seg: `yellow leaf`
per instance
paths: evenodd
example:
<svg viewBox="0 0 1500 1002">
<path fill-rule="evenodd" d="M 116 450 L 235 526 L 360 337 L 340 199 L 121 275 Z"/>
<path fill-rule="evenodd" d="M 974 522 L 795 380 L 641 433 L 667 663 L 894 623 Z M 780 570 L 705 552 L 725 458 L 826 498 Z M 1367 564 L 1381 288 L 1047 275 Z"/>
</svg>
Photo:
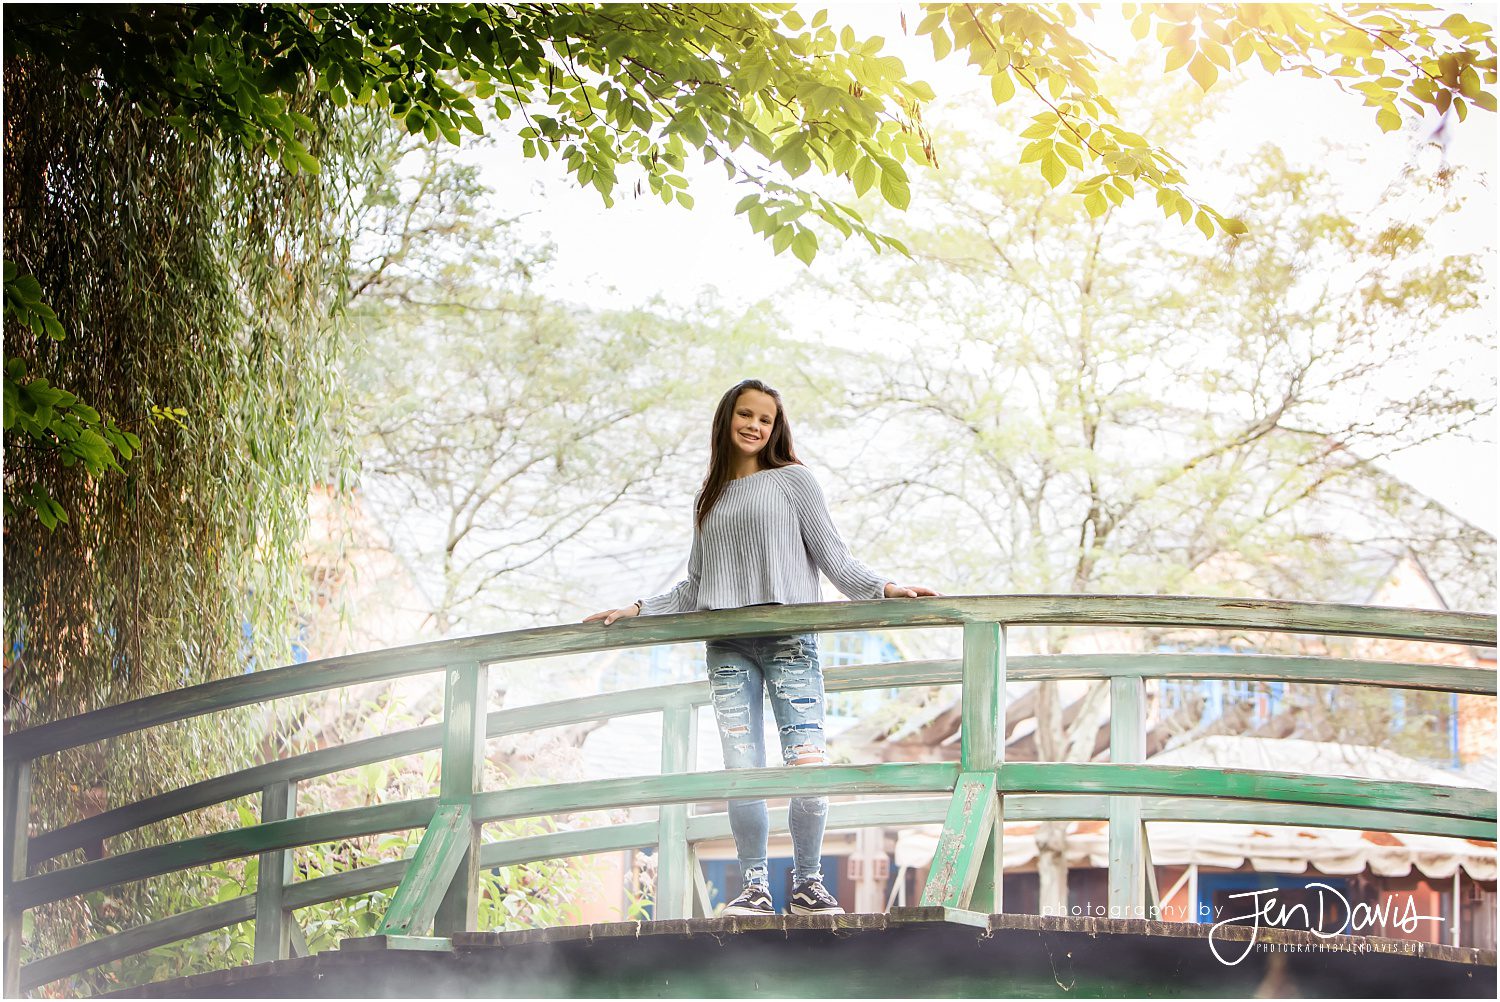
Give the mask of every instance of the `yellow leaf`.
<svg viewBox="0 0 1500 1002">
<path fill-rule="evenodd" d="M 1401 126 L 1401 116 L 1392 108 L 1387 106 L 1381 108 L 1376 117 L 1377 123 L 1383 132 L 1397 131 Z"/>
<path fill-rule="evenodd" d="M 1051 187 L 1056 188 L 1062 181 L 1066 174 L 1066 168 L 1062 161 L 1055 155 L 1050 153 L 1042 159 L 1041 168 L 1042 175 L 1048 182 Z"/>
<path fill-rule="evenodd" d="M 1195 222 L 1198 228 L 1203 232 L 1206 237 L 1212 237 L 1214 233 L 1214 228 L 1211 220 L 1205 211 L 1200 210 L 1195 217 Z"/>
<path fill-rule="evenodd" d="M 1232 68 L 1229 54 L 1222 45 L 1210 40 L 1205 40 L 1201 46 L 1201 51 L 1214 63 L 1226 70 Z"/>
<path fill-rule="evenodd" d="M 1195 49 L 1190 45 L 1182 46 L 1174 45 L 1168 52 L 1164 68 L 1164 72 L 1171 72 L 1184 66 L 1193 55 Z"/>
<path fill-rule="evenodd" d="M 1459 80 L 1460 92 L 1466 97 L 1472 99 L 1477 96 L 1481 89 L 1479 77 L 1472 66 L 1467 66 L 1462 70 Z"/>
<path fill-rule="evenodd" d="M 1204 91 L 1210 89 L 1216 81 L 1219 71 L 1201 51 L 1193 59 L 1188 68 L 1189 73 Z"/>
<path fill-rule="evenodd" d="M 991 83 L 992 95 L 996 104 L 1003 104 L 1015 96 L 1016 88 L 1008 72 L 1002 70 L 993 77 Z"/>
</svg>

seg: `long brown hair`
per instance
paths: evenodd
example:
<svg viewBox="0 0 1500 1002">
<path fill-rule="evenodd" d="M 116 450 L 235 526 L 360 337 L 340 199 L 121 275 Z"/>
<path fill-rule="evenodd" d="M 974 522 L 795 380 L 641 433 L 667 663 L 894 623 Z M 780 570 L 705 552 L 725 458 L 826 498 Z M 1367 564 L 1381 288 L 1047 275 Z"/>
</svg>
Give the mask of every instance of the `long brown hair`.
<svg viewBox="0 0 1500 1002">
<path fill-rule="evenodd" d="M 779 393 L 760 379 L 745 379 L 729 389 L 721 398 L 715 411 L 711 429 L 711 447 L 709 468 L 698 497 L 695 512 L 695 524 L 700 529 L 731 479 L 731 459 L 733 451 L 731 427 L 734 409 L 740 394 L 746 390 L 756 390 L 773 398 L 776 404 L 776 415 L 768 440 L 758 455 L 760 470 L 772 469 L 800 463 L 793 446 L 792 435 Z"/>
</svg>

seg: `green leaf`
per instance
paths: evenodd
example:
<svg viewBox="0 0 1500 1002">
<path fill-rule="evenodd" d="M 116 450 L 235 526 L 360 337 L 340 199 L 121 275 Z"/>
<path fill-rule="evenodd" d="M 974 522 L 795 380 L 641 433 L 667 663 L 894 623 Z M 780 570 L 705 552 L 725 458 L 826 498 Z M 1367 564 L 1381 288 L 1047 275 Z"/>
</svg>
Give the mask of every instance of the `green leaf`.
<svg viewBox="0 0 1500 1002">
<path fill-rule="evenodd" d="M 906 209 L 910 202 L 910 186 L 904 172 L 896 162 L 888 160 L 883 163 L 880 178 L 880 191 L 886 202 L 899 209 Z"/>
<path fill-rule="evenodd" d="M 792 250 L 795 256 L 806 265 L 810 265 L 818 250 L 817 236 L 810 230 L 804 228 L 799 231 L 792 241 Z"/>
<path fill-rule="evenodd" d="M 880 168 L 871 158 L 865 157 L 856 164 L 851 174 L 851 178 L 856 195 L 862 196 L 880 176 Z"/>
<path fill-rule="evenodd" d="M 41 288 L 35 277 L 29 274 L 22 274 L 11 283 L 13 291 L 25 302 L 29 304 L 35 304 L 39 302 L 42 294 Z"/>
</svg>

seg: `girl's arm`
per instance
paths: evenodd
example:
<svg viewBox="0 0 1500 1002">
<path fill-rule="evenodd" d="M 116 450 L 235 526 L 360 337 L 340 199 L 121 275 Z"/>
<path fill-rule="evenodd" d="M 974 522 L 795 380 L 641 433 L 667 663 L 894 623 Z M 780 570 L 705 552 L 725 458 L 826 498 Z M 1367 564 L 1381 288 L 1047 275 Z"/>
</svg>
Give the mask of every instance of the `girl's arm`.
<svg viewBox="0 0 1500 1002">
<path fill-rule="evenodd" d="M 798 516 L 803 540 L 816 565 L 845 596 L 852 600 L 870 599 L 886 597 L 887 586 L 892 584 L 891 579 L 876 573 L 852 556 L 833 523 L 817 479 L 803 466 L 786 467 L 789 475 L 785 478 L 789 498 Z"/>
</svg>

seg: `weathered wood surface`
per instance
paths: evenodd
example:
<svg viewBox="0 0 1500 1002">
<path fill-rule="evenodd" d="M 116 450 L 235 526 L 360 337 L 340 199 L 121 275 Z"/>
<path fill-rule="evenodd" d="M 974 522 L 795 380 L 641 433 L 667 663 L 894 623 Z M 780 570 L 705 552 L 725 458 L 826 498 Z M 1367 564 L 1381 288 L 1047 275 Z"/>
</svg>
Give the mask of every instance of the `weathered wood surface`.
<svg viewBox="0 0 1500 1002">
<path fill-rule="evenodd" d="M 168 944 L 249 920 L 254 917 L 254 895 L 245 895 L 132 928 L 24 965 L 20 970 L 20 991 L 28 992 L 64 977 Z"/>
<path fill-rule="evenodd" d="M 10 891 L 15 908 L 28 908 L 121 883 L 243 856 L 372 834 L 423 827 L 436 809 L 438 798 L 423 798 L 409 801 L 332 812 L 216 833 L 140 850 L 31 877 L 13 884 Z"/>
<path fill-rule="evenodd" d="M 250 795 L 276 782 L 296 782 L 363 765 L 437 749 L 441 740 L 441 725 L 433 724 L 289 757 L 220 776 L 122 806 L 34 837 L 31 841 L 32 866 L 87 843 L 109 837 L 194 810 Z"/>
<path fill-rule="evenodd" d="M 268 787 L 435 747 L 439 728 L 423 728 L 259 766 L 133 804 L 28 841 L 13 821 L 13 762 L 194 715 L 311 691 L 430 672 L 459 661 L 472 666 L 548 655 L 754 634 L 963 624 L 974 637 L 994 624 L 1169 625 L 1386 637 L 1494 646 L 1495 618 L 1470 614 L 1257 601 L 1131 596 L 973 596 L 956 598 L 764 608 L 625 621 L 606 630 L 597 624 L 565 626 L 417 645 L 278 669 L 151 697 L 14 734 L 6 740 L 7 864 L 25 874 L 27 850 L 36 862 L 83 843 Z M 1331 825 L 1494 839 L 1494 794 L 1437 787 L 1281 775 L 1137 767 L 1137 773 L 1099 772 L 1112 767 L 1049 764 L 1047 776 L 1024 763 L 1002 768 L 1000 790 L 1035 790 L 1006 798 L 1007 818 L 1107 816 L 1105 793 L 1127 798 L 1146 819 L 1236 820 Z M 924 764 L 699 774 L 569 784 L 545 790 L 496 791 L 475 796 L 476 820 L 615 806 L 824 792 L 838 794 L 952 790 L 958 768 L 947 764 Z M 252 853 L 278 854 L 298 845 L 419 825 L 431 799 L 260 825 L 127 854 L 17 881 L 9 890 L 7 909 L 22 909 L 107 885 Z M 1231 677 L 1379 685 L 1494 694 L 1495 672 L 1461 668 L 1266 656 L 1180 655 L 1092 655 L 1015 658 L 1007 667 L 1010 678 Z M 479 732 L 496 735 L 575 721 L 702 705 L 708 699 L 706 682 L 696 682 L 482 714 L 482 669 L 474 675 L 467 751 L 479 754 Z M 829 691 L 960 681 L 957 662 L 931 661 L 829 670 Z M 305 896 L 402 876 L 406 862 L 284 887 L 283 907 Z M 511 855 L 566 847 L 613 844 L 645 832 L 558 833 L 506 850 Z M 928 816 L 930 804 L 849 806 L 848 816 Z M 684 846 L 722 821 L 685 818 L 679 841 Z M 1172 808 L 1174 794 L 1243 799 L 1198 801 Z M 982 727 L 966 720 L 967 736 L 983 741 Z M 18 969 L 7 963 L 7 987 L 15 987 Z"/>
<path fill-rule="evenodd" d="M 1347 778 L 1323 777 L 1264 771 L 1102 763 L 1008 763 L 1000 769 L 1000 788 L 1006 792 L 1065 792 L 1155 796 L 1188 796 L 1258 800 L 1419 813 L 1491 822 L 1491 832 L 1496 816 L 1496 793 L 1482 789 Z"/>
<path fill-rule="evenodd" d="M 996 772 L 965 772 L 960 775 L 946 815 L 922 897 L 922 905 L 958 908 L 967 908 L 981 867 L 982 857 L 994 833 L 999 802 L 996 792 Z"/>
<path fill-rule="evenodd" d="M 654 917 L 662 919 L 690 918 L 693 881 L 690 869 L 693 863 L 686 834 L 687 803 L 663 805 L 659 810 L 657 856 L 657 876 Z M 661 770 L 664 775 L 685 773 L 695 765 L 696 709 L 688 706 L 671 708 L 663 714 Z"/>
<path fill-rule="evenodd" d="M 1285 804 L 1181 798 L 1142 798 L 1142 813 L 1146 821 L 1194 821 L 1254 824 L 1288 824 L 1494 839 L 1493 824 L 1395 812 Z M 254 896 L 247 895 L 108 936 L 21 968 L 21 990 L 29 990 L 74 973 L 173 942 L 250 919 L 254 914 Z M 558 832 L 484 844 L 480 864 L 486 868 L 651 846 L 657 841 L 657 822 L 650 821 Z M 951 797 L 934 796 L 830 804 L 828 830 L 890 825 L 941 823 L 945 819 Z M 282 903 L 289 910 L 398 886 L 411 860 L 400 860 L 287 885 Z M 1108 820 L 1109 798 L 1101 795 L 1011 794 L 1003 800 L 1007 821 Z M 686 836 L 690 842 L 724 839 L 731 836 L 727 813 L 689 816 Z M 771 832 L 788 832 L 787 808 L 770 810 Z"/>
<path fill-rule="evenodd" d="M 441 804 L 426 829 L 393 899 L 377 931 L 377 936 L 396 936 L 423 935 L 430 929 L 439 906 L 461 864 L 470 850 L 472 823 L 469 804 Z"/>
<path fill-rule="evenodd" d="M 288 958 L 290 950 L 292 918 L 284 903 L 285 888 L 294 881 L 293 852 L 283 849 L 262 853 L 258 862 L 254 938 L 254 962 L 259 963 Z M 262 793 L 261 822 L 285 821 L 295 816 L 296 784 L 278 781 L 268 786 Z"/>
<path fill-rule="evenodd" d="M 961 767 L 966 772 L 993 770 L 1003 761 L 1006 688 L 1006 630 L 1001 624 L 987 623 L 965 623 L 963 630 L 963 687 L 961 697 Z"/>
<path fill-rule="evenodd" d="M 3 990 L 6 998 L 19 994 L 20 962 L 22 948 L 23 908 L 14 895 L 15 882 L 26 875 L 28 868 L 29 830 L 32 772 L 31 762 L 22 758 L 14 758 L 7 754 L 3 769 L 3 836 L 0 840 L 0 854 L 3 858 L 4 911 L 3 958 Z"/>
<path fill-rule="evenodd" d="M 1146 918 L 1144 895 L 1145 865 L 1142 835 L 1141 797 L 1111 797 L 1110 802 L 1108 836 L 1108 903 L 1111 916 Z M 1144 762 L 1146 747 L 1146 700 L 1143 679 L 1133 676 L 1116 676 L 1110 679 L 1111 710 L 1110 719 L 1110 761 L 1117 764 L 1138 764 Z"/>
<path fill-rule="evenodd" d="M 465 821 L 454 833 L 457 856 L 456 869 L 437 878 L 444 886 L 435 888 L 440 897 L 430 930 L 439 937 L 475 928 L 479 895 L 479 864 L 480 828 L 472 819 L 472 796 L 483 786 L 484 748 L 486 738 L 489 666 L 471 662 L 451 667 L 447 673 L 445 687 L 443 747 L 440 764 L 440 801 L 445 805 L 462 805 Z M 418 926 L 396 931 L 423 935 L 428 931 L 425 914 Z M 426 890 L 421 891 L 421 900 L 426 901 Z"/>
<path fill-rule="evenodd" d="M 1181 797 L 1141 797 L 1143 820 L 1341 828 L 1492 840 L 1496 830 L 1493 822 L 1371 809 Z M 828 829 L 942 823 L 951 798 L 944 796 L 841 803 L 830 804 Z M 1087 794 L 1007 794 L 1002 802 L 1006 822 L 1109 820 L 1108 796 Z M 731 837 L 727 813 L 719 812 L 689 816 L 688 837 L 693 842 Z M 771 830 L 779 834 L 788 831 L 786 807 L 770 810 Z M 549 858 L 544 845 L 538 844 L 531 859 Z"/>
<path fill-rule="evenodd" d="M 951 796 L 941 796 L 830 803 L 826 828 L 833 830 L 856 828 L 940 823 L 944 820 Z M 689 815 L 686 833 L 690 842 L 695 842 L 729 838 L 731 834 L 727 812 Z M 770 829 L 774 833 L 788 832 L 788 808 L 774 807 L 769 810 Z"/>
<path fill-rule="evenodd" d="M 1497 673 L 1482 669 L 1389 662 L 1253 655 L 1175 654 L 1128 655 L 1022 656 L 1007 659 L 1007 677 L 1016 681 L 1110 678 L 1131 675 L 1149 678 L 1228 679 L 1371 685 L 1494 696 Z M 434 724 L 272 761 L 142 800 L 33 837 L 29 857 L 32 866 L 75 848 L 161 820 L 254 793 L 275 781 L 301 781 L 345 769 L 434 750 L 441 744 L 441 725 Z M 708 703 L 707 682 L 697 681 L 582 697 L 488 713 L 487 737 Z M 828 692 L 960 683 L 963 662 L 953 659 L 828 668 L 825 675 Z"/>
<path fill-rule="evenodd" d="M 1466 832 L 1462 837 L 1494 838 L 1495 794 L 1465 788 L 1229 770 L 1063 763 L 1009 763 L 1001 768 L 1000 787 L 1005 793 L 1104 794 L 1235 798 L 1364 810 L 1362 822 L 1375 819 L 1380 811 L 1433 815 L 1459 822 L 1479 822 L 1477 835 L 1474 825 L 1417 827 L 1411 819 L 1387 830 Z M 605 780 L 487 792 L 474 797 L 474 818 L 480 822 L 581 810 L 760 797 L 783 797 L 817 793 L 856 794 L 935 792 L 952 789 L 959 771 L 955 762 L 748 770 Z M 20 881 L 13 888 L 15 907 L 26 908 L 111 884 L 244 855 L 370 833 L 422 826 L 435 805 L 434 797 L 420 800 L 309 817 L 211 835 L 80 865 Z M 1206 809 L 1196 808 L 1178 816 L 1209 820 Z M 1017 798 L 1011 820 L 1025 817 L 1025 800 Z M 1145 820 L 1169 819 L 1143 808 Z M 1328 825 L 1335 817 L 1326 813 L 1313 823 Z"/>
<path fill-rule="evenodd" d="M 426 953 L 452 954 L 454 952 L 451 938 L 438 936 L 425 936 L 385 933 L 372 936 L 348 938 L 342 941 L 339 946 L 340 951 L 359 953 L 394 951 L 412 951 Z"/>
<path fill-rule="evenodd" d="M 1236 967 L 1225 967 L 1208 948 L 1208 925 L 977 913 L 971 909 L 906 908 L 885 915 L 787 916 L 611 923 L 516 932 L 457 934 L 451 952 L 424 953 L 378 946 L 325 952 L 314 958 L 193 976 L 117 993 L 122 997 L 303 996 L 597 997 L 720 998 L 746 994 L 746 984 L 768 997 L 991 997 L 1044 998 L 1143 997 L 1253 997 L 1270 976 L 1297 997 L 1493 997 L 1495 952 L 1366 937 L 1330 937 L 1292 930 L 1221 927 L 1214 940 L 1242 950 L 1251 937 L 1288 955 L 1283 963 L 1258 952 Z"/>
<path fill-rule="evenodd" d="M 338 657 L 244 675 L 148 697 L 13 733 L 7 739 L 7 754 L 26 759 L 199 714 L 316 691 L 425 673 L 459 662 L 492 663 L 637 646 L 767 634 L 948 626 L 971 622 L 1001 622 L 1011 625 L 1144 625 L 1242 629 L 1406 639 L 1494 647 L 1496 642 L 1496 617 L 1469 613 L 1187 596 L 1017 595 L 1009 596 L 959 596 L 763 607 L 627 619 L 606 627 L 595 622 L 446 640 Z"/>
<path fill-rule="evenodd" d="M 874 765 L 765 768 L 598 780 L 488 792 L 475 796 L 475 817 L 482 822 L 585 810 L 596 810 L 645 805 L 792 796 L 951 791 L 958 775 L 957 763 L 903 763 Z"/>
</svg>

